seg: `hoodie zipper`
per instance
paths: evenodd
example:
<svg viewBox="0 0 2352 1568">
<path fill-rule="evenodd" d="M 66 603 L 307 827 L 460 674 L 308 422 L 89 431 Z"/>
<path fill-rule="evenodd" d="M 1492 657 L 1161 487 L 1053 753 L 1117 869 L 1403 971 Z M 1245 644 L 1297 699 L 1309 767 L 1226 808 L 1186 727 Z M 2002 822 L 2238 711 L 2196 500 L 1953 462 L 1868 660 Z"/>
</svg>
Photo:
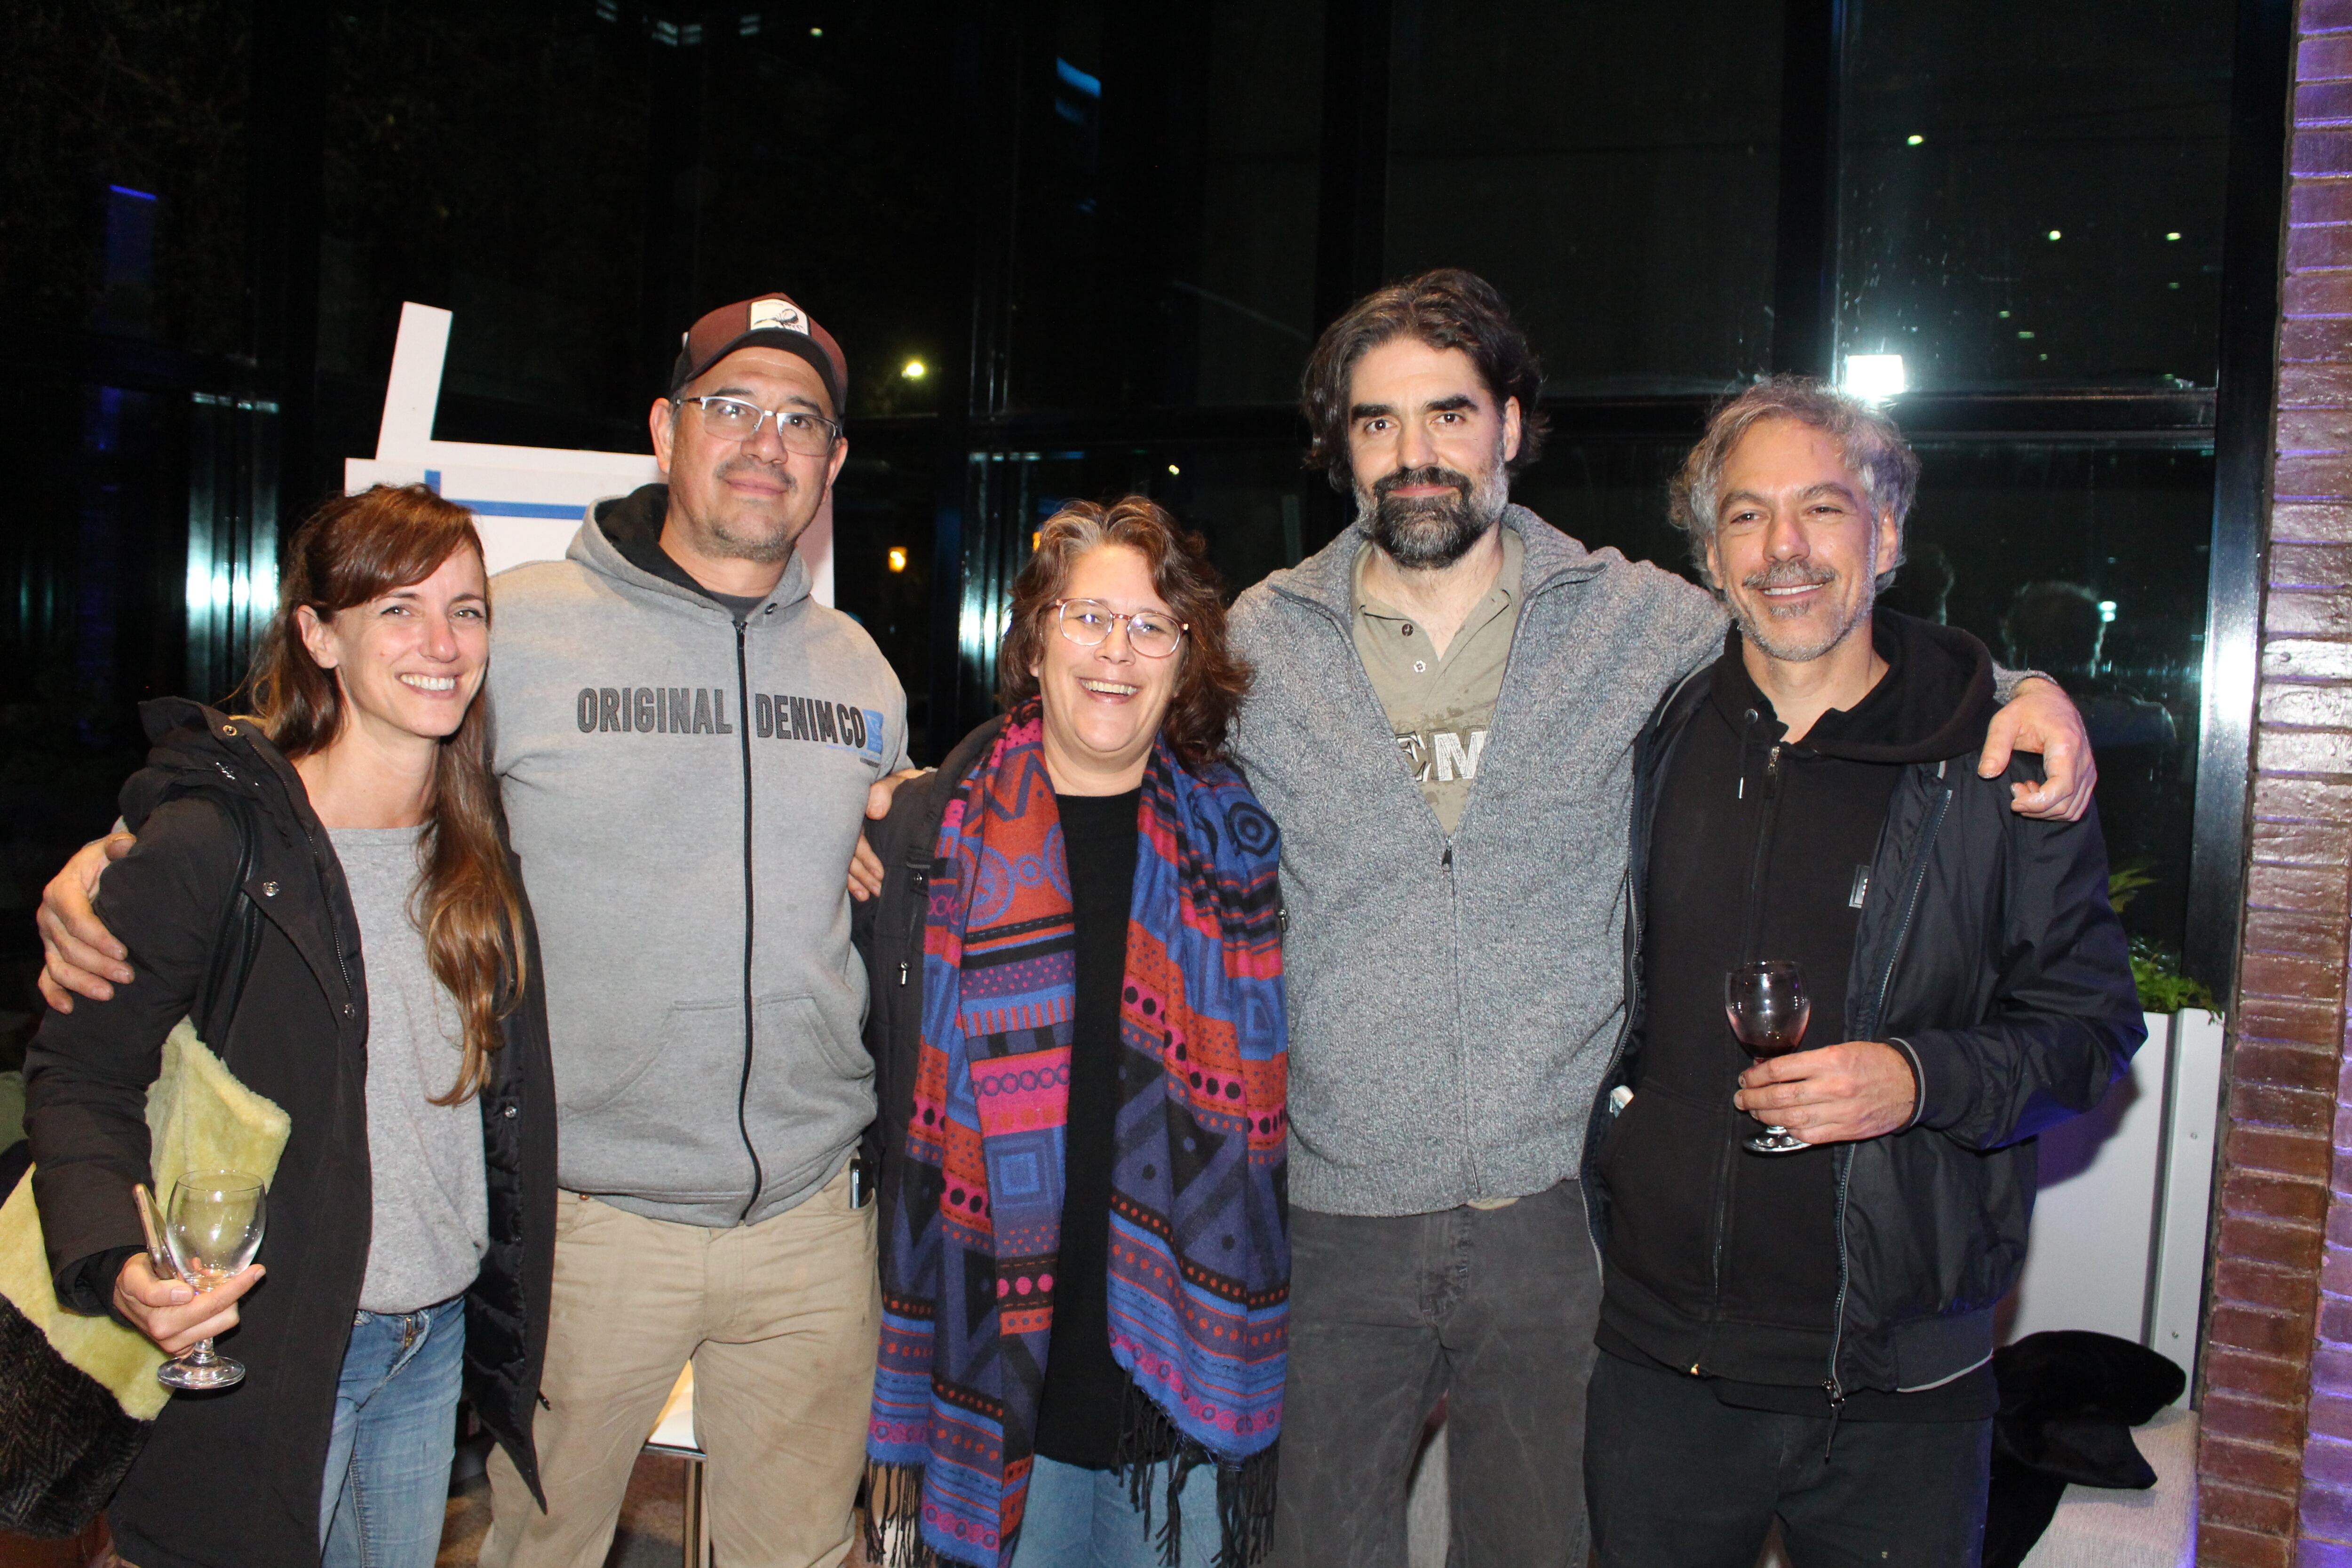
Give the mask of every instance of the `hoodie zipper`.
<svg viewBox="0 0 2352 1568">
<path fill-rule="evenodd" d="M 755 912 L 753 848 L 753 785 L 745 623 L 738 622 L 734 626 L 739 699 L 737 730 L 741 766 L 743 813 L 744 934 L 742 953 L 744 1049 L 738 1102 L 738 1130 L 752 1165 L 753 1180 L 751 1194 L 739 1217 L 739 1223 L 747 1223 L 763 1194 L 764 1170 L 748 1127 L 748 1096 L 755 1049 L 755 1015 L 753 976 Z"/>
<path fill-rule="evenodd" d="M 1758 956 L 1764 881 L 1776 827 L 1780 789 L 1780 760 L 1786 742 L 1777 742 L 1768 750 L 1762 782 L 1760 813 L 1744 896 L 1743 928 L 1740 953 L 1743 962 Z M 1715 1185 L 1711 1258 L 1711 1290 L 1717 1313 L 1721 1312 L 1721 1283 L 1729 1219 L 1731 1148 L 1737 1137 L 1719 1152 Z M 1758 717 L 1749 710 L 1749 721 L 1752 726 Z"/>
<path fill-rule="evenodd" d="M 1762 800 L 1759 821 L 1747 883 L 1743 934 L 1740 951 L 1742 963 L 1761 958 L 1759 951 L 1763 885 L 1777 822 L 1780 788 L 1780 760 L 1786 742 L 1775 742 L 1767 753 L 1762 784 Z M 1754 721 L 1754 710 L 1750 710 L 1751 724 Z"/>
</svg>

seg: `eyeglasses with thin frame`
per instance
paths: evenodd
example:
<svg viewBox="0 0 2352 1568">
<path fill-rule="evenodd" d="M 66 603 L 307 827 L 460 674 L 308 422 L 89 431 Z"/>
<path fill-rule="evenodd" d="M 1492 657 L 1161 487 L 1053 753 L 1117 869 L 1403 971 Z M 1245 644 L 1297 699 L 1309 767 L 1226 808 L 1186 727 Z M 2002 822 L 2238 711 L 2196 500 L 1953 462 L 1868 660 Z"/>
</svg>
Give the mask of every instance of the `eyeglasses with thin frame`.
<svg viewBox="0 0 2352 1568">
<path fill-rule="evenodd" d="M 837 422 L 802 409 L 765 409 L 740 398 L 710 395 L 677 399 L 678 403 L 698 405 L 706 430 L 720 438 L 746 442 L 755 438 L 761 426 L 772 417 L 775 420 L 780 442 L 788 452 L 803 456 L 824 456 L 840 437 L 843 426 Z"/>
<path fill-rule="evenodd" d="M 1118 612 L 1100 601 L 1089 598 L 1071 598 L 1053 602 L 1062 637 L 1073 643 L 1087 648 L 1103 645 L 1116 624 L 1126 622 L 1129 646 L 1139 655 L 1158 658 L 1173 654 L 1191 627 L 1163 611 Z"/>
</svg>

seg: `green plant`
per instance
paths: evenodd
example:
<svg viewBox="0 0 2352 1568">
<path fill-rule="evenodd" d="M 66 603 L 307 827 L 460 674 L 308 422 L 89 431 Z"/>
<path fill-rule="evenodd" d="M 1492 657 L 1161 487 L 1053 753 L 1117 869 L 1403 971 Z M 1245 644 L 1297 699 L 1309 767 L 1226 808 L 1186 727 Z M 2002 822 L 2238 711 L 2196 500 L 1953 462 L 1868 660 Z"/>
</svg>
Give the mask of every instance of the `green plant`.
<svg viewBox="0 0 2352 1568">
<path fill-rule="evenodd" d="M 2119 912 L 2128 905 L 2139 890 L 2154 884 L 2156 880 L 2146 859 L 2141 859 L 2113 868 L 2109 880 L 2110 905 Z"/>
<path fill-rule="evenodd" d="M 2130 940 L 2130 962 L 2141 1005 L 2146 1012 L 2168 1014 L 2199 1007 L 2210 1011 L 2217 1010 L 2214 996 L 2207 984 L 2181 973 L 2178 957 L 2142 935 Z"/>
</svg>

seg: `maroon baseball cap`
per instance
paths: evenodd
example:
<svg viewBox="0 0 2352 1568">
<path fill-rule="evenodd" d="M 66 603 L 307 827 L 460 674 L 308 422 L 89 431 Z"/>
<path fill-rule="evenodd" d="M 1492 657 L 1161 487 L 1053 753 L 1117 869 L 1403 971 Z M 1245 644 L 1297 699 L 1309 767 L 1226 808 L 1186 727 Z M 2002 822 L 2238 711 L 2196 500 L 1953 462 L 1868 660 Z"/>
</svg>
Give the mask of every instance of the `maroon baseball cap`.
<svg viewBox="0 0 2352 1568">
<path fill-rule="evenodd" d="M 834 338 L 787 295 L 772 292 L 717 309 L 701 317 L 683 337 L 669 387 L 672 397 L 730 353 L 749 345 L 771 346 L 803 358 L 816 370 L 829 395 L 833 418 L 843 419 L 846 372 L 845 358 Z"/>
</svg>

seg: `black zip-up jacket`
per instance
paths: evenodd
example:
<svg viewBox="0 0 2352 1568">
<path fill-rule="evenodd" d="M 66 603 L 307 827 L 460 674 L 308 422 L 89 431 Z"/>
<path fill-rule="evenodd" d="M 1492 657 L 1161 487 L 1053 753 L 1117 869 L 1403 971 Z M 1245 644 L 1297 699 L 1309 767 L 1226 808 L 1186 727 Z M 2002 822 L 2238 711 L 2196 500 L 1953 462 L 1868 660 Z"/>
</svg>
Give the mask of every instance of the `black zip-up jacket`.
<svg viewBox="0 0 2352 1568">
<path fill-rule="evenodd" d="M 1916 1121 L 1898 1133 L 1832 1147 L 1836 1284 L 1828 1352 L 1818 1375 L 1834 1406 L 1849 1389 L 1910 1390 L 1938 1384 L 1983 1362 L 1993 1350 L 1993 1312 L 2021 1270 L 2035 1183 L 2035 1134 L 2094 1106 L 2145 1037 L 2123 932 L 2106 899 L 2106 860 L 2095 817 L 2077 824 L 2046 823 L 2011 812 L 2010 784 L 2037 779 L 2038 765 L 2019 758 L 1996 779 L 1979 779 L 1976 750 L 1903 766 L 1891 793 L 1857 926 L 1843 1005 L 1845 1038 L 1893 1040 L 1908 1053 L 1919 1083 Z M 1643 1034 L 1643 937 L 1649 851 L 1666 770 L 1711 688 L 1704 670 L 1667 695 L 1636 748 L 1626 961 L 1629 1015 L 1624 1043 L 1593 1105 L 1585 1173 L 1597 1241 L 1607 1249 L 1614 1089 L 1640 1086 Z M 1900 633 L 1958 653 L 1961 635 L 1885 615 Z"/>
<path fill-rule="evenodd" d="M 1003 729 L 1003 715 L 984 721 L 955 747 L 937 769 L 903 783 L 894 794 L 888 816 L 866 827 L 869 839 L 886 871 L 881 893 L 856 906 L 853 936 L 869 971 L 871 996 L 863 1039 L 875 1066 L 877 1115 L 862 1142 L 866 1166 L 877 1177 L 877 1234 L 885 1256 L 892 1244 L 894 1220 L 901 1205 L 898 1163 L 911 1110 L 921 1031 L 923 935 L 940 823 L 960 781 L 984 757 Z"/>
<path fill-rule="evenodd" d="M 27 1124 L 45 1243 L 64 1305 L 105 1311 L 114 1268 L 143 1241 L 130 1187 L 151 1177 L 145 1102 L 166 1034 L 184 1014 L 206 1015 L 211 962 L 232 908 L 244 839 L 236 815 L 251 824 L 249 970 L 224 1037 L 205 1041 L 243 1082 L 286 1110 L 292 1127 L 271 1189 L 263 1282 L 240 1302 L 241 1322 L 222 1343 L 249 1369 L 236 1390 L 168 1403 L 108 1510 L 119 1552 L 145 1568 L 310 1568 L 318 1563 L 320 1487 L 340 1371 L 369 1255 L 372 1206 L 365 1104 L 368 1008 L 358 928 L 341 865 L 294 770 L 253 722 L 177 699 L 142 705 L 153 751 L 120 795 L 123 819 L 141 837 L 132 855 L 109 868 L 96 900 L 100 916 L 129 947 L 136 979 L 106 1003 L 80 1002 L 70 1015 L 48 1014 L 26 1056 Z M 525 907 L 528 986 L 509 1013 L 479 1101 L 485 1141 L 489 1246 L 467 1299 L 466 1387 L 483 1420 L 537 1491 L 531 1424 L 546 1338 L 556 1201 L 554 1098 L 537 944 Z"/>
</svg>

